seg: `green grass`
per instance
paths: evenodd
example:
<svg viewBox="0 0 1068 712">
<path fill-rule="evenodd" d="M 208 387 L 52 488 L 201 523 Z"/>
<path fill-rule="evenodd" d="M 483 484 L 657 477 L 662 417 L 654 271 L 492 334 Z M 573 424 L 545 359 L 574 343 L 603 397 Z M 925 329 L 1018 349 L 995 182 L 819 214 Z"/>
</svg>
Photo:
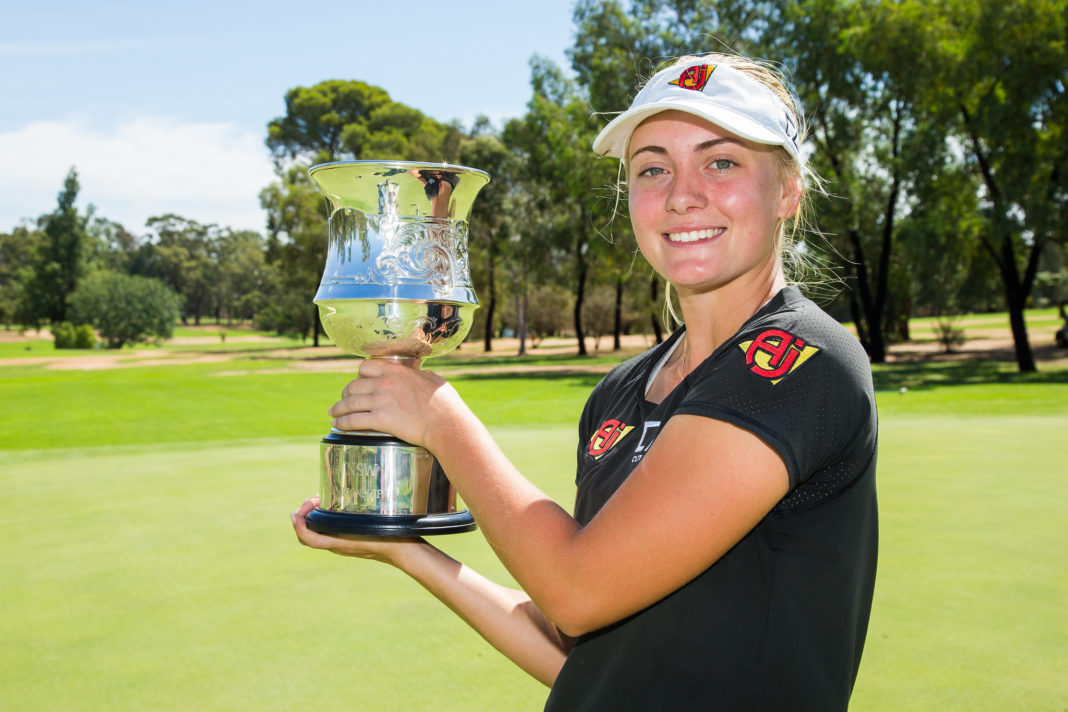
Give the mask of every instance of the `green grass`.
<svg viewBox="0 0 1068 712">
<path fill-rule="evenodd" d="M 30 710 L 290 710 L 298 708 L 484 710 L 539 710 L 546 692 L 415 585 L 387 567 L 307 550 L 295 544 L 287 513 L 317 488 L 317 440 L 328 429 L 326 410 L 348 377 L 340 373 L 276 373 L 279 361 L 252 353 L 232 362 L 65 372 L 36 366 L 0 367 L 0 576 L 0 641 L 0 708 Z M 1068 420 L 1068 372 L 1051 370 L 1023 377 L 996 361 L 877 367 L 875 374 L 881 421 L 879 473 L 881 548 L 874 612 L 852 710 L 1068 710 L 1068 619 L 1061 610 L 1068 597 L 1068 539 L 1061 514 L 1068 497 L 1064 441 Z M 527 476 L 566 506 L 572 498 L 576 419 L 596 375 L 453 375 L 449 377 Z M 478 534 L 438 538 L 448 552 L 503 583 L 510 580 Z M 567 366 L 568 356 L 542 360 L 542 364 Z M 486 368 L 502 363 L 497 357 L 477 358 Z M 442 372 L 472 364 L 459 358 Z"/>
<path fill-rule="evenodd" d="M 853 702 L 856 710 L 1018 710 L 1060 712 L 1068 707 L 1068 620 L 1063 611 L 1068 595 L 1068 535 L 1063 525 L 1062 507 L 1068 499 L 1068 482 L 1065 478 L 1065 417 L 888 416 L 884 411 L 881 427 L 879 482 L 881 539 L 879 569 L 871 627 Z"/>
<path fill-rule="evenodd" d="M 0 669 L 0 707 L 23 710 L 187 710 L 402 709 L 422 706 L 442 710 L 540 710 L 545 689 L 501 657 L 421 589 L 386 567 L 304 549 L 293 538 L 287 514 L 317 487 L 316 441 L 302 438 L 229 445 L 163 445 L 110 452 L 105 448 L 18 452 L 0 456 L 0 500 L 6 505 L 0 518 L 3 570 Z M 514 457 L 530 470 L 564 468 L 572 462 L 571 434 L 563 429 L 511 429 L 497 432 Z M 477 533 L 442 541 L 447 551 L 507 583 L 507 577 Z M 530 451 L 532 440 L 560 455 L 548 461 Z"/>
</svg>

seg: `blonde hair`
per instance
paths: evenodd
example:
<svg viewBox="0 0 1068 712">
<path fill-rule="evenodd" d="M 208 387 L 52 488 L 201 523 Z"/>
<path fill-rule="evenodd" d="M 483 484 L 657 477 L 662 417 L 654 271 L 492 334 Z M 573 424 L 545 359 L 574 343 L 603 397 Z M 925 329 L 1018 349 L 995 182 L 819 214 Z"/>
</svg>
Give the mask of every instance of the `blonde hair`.
<svg viewBox="0 0 1068 712">
<path fill-rule="evenodd" d="M 813 270 L 814 266 L 811 260 L 800 248 L 802 234 L 814 231 L 810 221 L 811 207 L 810 190 L 822 191 L 820 180 L 804 163 L 793 156 L 783 146 L 773 146 L 773 153 L 782 179 L 796 179 L 801 187 L 799 204 L 793 216 L 781 222 L 776 238 L 777 250 L 788 283 L 800 285 Z M 660 69 L 675 65 L 683 66 L 699 62 L 721 64 L 743 73 L 772 91 L 790 113 L 798 129 L 798 142 L 803 143 L 807 133 L 804 115 L 799 102 L 790 89 L 787 81 L 781 72 L 769 63 L 731 54 L 712 53 L 701 55 L 688 55 L 664 64 Z M 679 324 L 683 322 L 673 302 L 671 284 L 667 283 L 665 292 L 664 319 Z M 621 165 L 625 172 L 625 158 Z"/>
</svg>

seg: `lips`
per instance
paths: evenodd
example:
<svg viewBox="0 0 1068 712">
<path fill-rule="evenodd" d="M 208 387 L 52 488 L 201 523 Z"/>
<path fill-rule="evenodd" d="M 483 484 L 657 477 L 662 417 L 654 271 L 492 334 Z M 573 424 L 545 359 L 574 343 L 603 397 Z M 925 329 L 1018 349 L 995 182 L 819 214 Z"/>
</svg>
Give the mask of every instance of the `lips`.
<svg viewBox="0 0 1068 712">
<path fill-rule="evenodd" d="M 717 228 L 713 229 L 706 229 L 667 233 L 666 236 L 669 241 L 673 243 L 690 243 L 713 238 L 724 232 L 726 228 Z"/>
</svg>

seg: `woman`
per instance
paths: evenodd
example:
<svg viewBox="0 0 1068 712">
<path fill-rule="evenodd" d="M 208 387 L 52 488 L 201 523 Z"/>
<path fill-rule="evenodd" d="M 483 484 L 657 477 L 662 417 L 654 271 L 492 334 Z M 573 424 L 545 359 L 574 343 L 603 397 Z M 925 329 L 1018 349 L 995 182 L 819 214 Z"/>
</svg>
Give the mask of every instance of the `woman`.
<svg viewBox="0 0 1068 712">
<path fill-rule="evenodd" d="M 411 575 L 523 668 L 551 687 L 547 710 L 846 709 L 858 666 L 871 604 L 876 554 L 875 454 L 877 425 L 870 370 L 856 339 L 786 282 L 781 251 L 806 189 L 798 114 L 782 82 L 762 66 L 731 56 L 688 57 L 657 74 L 594 141 L 595 152 L 623 159 L 632 224 L 642 254 L 674 289 L 685 325 L 658 347 L 619 366 L 594 390 L 581 419 L 576 508 L 572 517 L 521 476 L 451 387 L 435 375 L 368 359 L 331 412 L 337 428 L 383 430 L 434 452 L 495 551 L 524 591 L 507 590 L 475 574 L 421 540 L 403 542 L 322 536 L 307 529 L 302 518 L 317 504 L 309 499 L 293 516 L 298 537 L 309 546 L 388 562 Z"/>
</svg>

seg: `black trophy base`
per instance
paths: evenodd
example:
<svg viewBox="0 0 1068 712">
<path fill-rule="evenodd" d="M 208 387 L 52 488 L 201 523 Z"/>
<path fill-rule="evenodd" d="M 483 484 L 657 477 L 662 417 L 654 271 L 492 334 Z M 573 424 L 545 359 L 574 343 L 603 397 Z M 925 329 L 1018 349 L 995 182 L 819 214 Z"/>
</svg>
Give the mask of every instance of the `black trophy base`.
<svg viewBox="0 0 1068 712">
<path fill-rule="evenodd" d="M 406 537 L 461 533 L 475 530 L 478 526 L 468 510 L 453 513 L 422 515 L 399 515 L 365 514 L 337 512 L 316 508 L 306 518 L 308 527 L 317 532 L 327 534 L 343 534 L 390 537 Z"/>
</svg>

